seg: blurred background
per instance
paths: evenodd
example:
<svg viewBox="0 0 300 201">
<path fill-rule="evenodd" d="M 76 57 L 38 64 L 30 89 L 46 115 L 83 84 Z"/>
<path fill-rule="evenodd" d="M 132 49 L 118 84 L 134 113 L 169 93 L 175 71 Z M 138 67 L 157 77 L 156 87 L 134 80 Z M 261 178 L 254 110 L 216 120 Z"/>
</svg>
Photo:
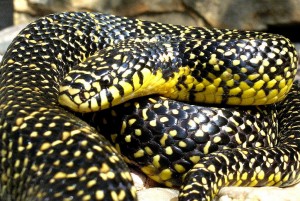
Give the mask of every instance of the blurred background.
<svg viewBox="0 0 300 201">
<path fill-rule="evenodd" d="M 204 26 L 209 27 L 254 30 L 278 33 L 289 37 L 297 46 L 300 41 L 300 0 L 91 0 L 87 1 L 77 0 L 0 0 L 0 54 L 3 54 L 11 40 L 26 24 L 40 17 L 51 13 L 67 11 L 94 11 L 143 19 L 168 23 L 197 26 Z"/>
</svg>

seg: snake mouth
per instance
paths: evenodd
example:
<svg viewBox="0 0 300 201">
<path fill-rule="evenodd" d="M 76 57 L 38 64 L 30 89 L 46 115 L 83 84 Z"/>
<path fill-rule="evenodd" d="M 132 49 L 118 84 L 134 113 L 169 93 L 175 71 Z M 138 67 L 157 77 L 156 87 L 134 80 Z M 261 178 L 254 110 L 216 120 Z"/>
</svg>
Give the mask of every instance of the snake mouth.
<svg viewBox="0 0 300 201">
<path fill-rule="evenodd" d="M 61 105 L 66 107 L 76 112 L 80 112 L 84 113 L 89 112 L 93 112 L 108 108 L 112 105 L 110 104 L 111 100 L 111 96 L 109 90 L 105 87 L 102 86 L 102 88 L 99 92 L 97 89 L 100 85 L 96 82 L 92 83 L 94 84 L 86 83 L 79 84 L 77 83 L 68 83 L 70 84 L 60 86 L 58 101 Z"/>
<path fill-rule="evenodd" d="M 67 95 L 65 94 L 61 94 L 63 95 L 59 95 L 58 100 L 58 101 L 61 105 L 66 107 L 74 111 L 78 111 L 79 109 L 79 105 L 73 102 L 71 98 Z"/>
<path fill-rule="evenodd" d="M 76 79 L 72 80 L 73 81 L 67 83 L 63 82 L 59 89 L 59 94 L 58 101 L 61 105 L 66 107 L 76 112 L 80 112 L 84 113 L 89 112 L 93 112 L 106 109 L 116 105 L 120 104 L 137 97 L 144 96 L 156 93 L 156 90 L 163 88 L 160 86 L 164 84 L 164 80 L 158 79 L 152 79 L 155 78 L 151 76 L 141 85 L 137 84 L 138 80 L 119 80 L 118 83 L 114 84 L 113 85 L 111 81 L 100 79 L 91 83 L 81 82 L 83 83 L 76 82 Z"/>
<path fill-rule="evenodd" d="M 85 71 L 86 66 L 78 66 L 79 69 L 72 70 L 64 79 L 61 84 L 59 90 L 59 96 L 58 100 L 60 104 L 76 112 L 82 112 L 84 113 L 89 112 L 93 112 L 108 108 L 111 106 L 112 97 L 110 91 L 109 93 L 109 88 L 113 86 L 113 81 L 114 77 L 110 73 L 109 69 L 106 67 L 101 69 L 96 72 L 89 72 Z"/>
</svg>

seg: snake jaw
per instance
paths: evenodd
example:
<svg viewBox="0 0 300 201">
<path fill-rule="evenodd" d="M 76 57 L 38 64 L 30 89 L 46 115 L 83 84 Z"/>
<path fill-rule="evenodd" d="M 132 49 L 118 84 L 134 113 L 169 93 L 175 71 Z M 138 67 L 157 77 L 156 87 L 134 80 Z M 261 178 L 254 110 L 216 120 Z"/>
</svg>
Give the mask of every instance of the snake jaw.
<svg viewBox="0 0 300 201">
<path fill-rule="evenodd" d="M 73 102 L 71 98 L 67 95 L 65 94 L 63 94 L 58 97 L 58 101 L 61 105 L 69 108 L 74 111 L 78 111 L 79 106 Z"/>
<path fill-rule="evenodd" d="M 139 85 L 135 82 L 138 82 L 136 76 L 132 76 L 132 84 L 129 84 L 129 82 L 123 80 L 118 82 L 118 84 L 113 84 L 108 86 L 106 81 L 103 82 L 103 79 L 100 79 L 93 82 L 89 88 L 94 92 L 87 92 L 84 87 L 78 87 L 81 85 L 69 83 L 66 85 L 60 86 L 60 91 L 58 100 L 60 104 L 74 111 L 79 112 L 93 112 L 109 108 L 116 105 L 120 104 L 137 97 L 149 95 L 155 93 L 155 91 L 158 87 L 162 88 L 159 85 L 163 84 L 164 80 L 156 79 L 151 75 L 143 85 Z M 152 82 L 157 83 L 151 85 Z"/>
<path fill-rule="evenodd" d="M 110 94 L 108 88 L 112 86 L 112 81 L 110 76 L 106 74 L 100 77 L 93 74 L 92 76 L 82 75 L 71 79 L 68 77 L 74 77 L 72 71 L 65 79 L 62 83 L 59 89 L 59 95 L 58 100 L 60 104 L 74 111 L 79 112 L 92 112 L 97 111 L 108 108 L 110 105 L 110 98 L 109 100 Z M 73 73 L 76 74 L 76 71 Z"/>
</svg>

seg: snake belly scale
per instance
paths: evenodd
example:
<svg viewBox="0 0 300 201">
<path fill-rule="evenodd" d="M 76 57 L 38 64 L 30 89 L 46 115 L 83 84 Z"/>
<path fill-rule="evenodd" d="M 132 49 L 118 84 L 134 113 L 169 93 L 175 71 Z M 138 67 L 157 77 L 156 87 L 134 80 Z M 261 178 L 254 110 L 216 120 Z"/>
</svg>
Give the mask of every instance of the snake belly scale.
<svg viewBox="0 0 300 201">
<path fill-rule="evenodd" d="M 200 28 L 169 25 L 94 13 L 72 12 L 46 16 L 28 25 L 15 39 L 9 47 L 1 62 L 0 95 L 1 116 L 0 121 L 1 150 L 0 183 L 0 200 L 136 200 L 136 194 L 128 169 L 118 151 L 123 146 L 121 142 L 117 142 L 117 149 L 94 129 L 102 124 L 96 122 L 98 113 L 88 120 L 94 127 L 77 117 L 59 103 L 79 112 L 96 111 L 110 107 L 137 97 L 161 92 L 161 95 L 185 101 L 244 105 L 253 104 L 257 105 L 274 103 L 283 100 L 276 108 L 278 118 L 283 130 L 277 134 L 273 134 L 249 148 L 241 146 L 233 139 L 235 148 L 230 147 L 210 153 L 210 148 L 206 146 L 207 155 L 194 155 L 191 159 L 191 170 L 187 172 L 183 163 L 174 164 L 175 170 L 180 174 L 179 178 L 172 177 L 174 173 L 164 167 L 160 155 L 140 168 L 154 179 L 170 186 L 183 184 L 179 200 L 211 200 L 222 186 L 231 185 L 271 185 L 286 186 L 298 182 L 300 161 L 299 150 L 299 87 L 296 83 L 290 93 L 297 65 L 297 57 L 294 48 L 286 38 L 277 35 L 243 31 Z M 150 99 L 150 103 L 167 106 L 170 102 L 166 100 Z M 139 148 L 133 155 L 134 161 L 143 156 Z M 139 119 L 129 121 L 125 126 L 133 125 L 137 121 L 141 121 L 140 117 L 134 116 Z M 146 152 L 150 156 L 154 148 L 146 146 Z M 181 148 L 189 145 L 187 140 L 180 143 Z M 165 153 L 172 155 L 175 149 L 169 148 Z M 161 119 L 167 123 L 172 117 Z M 273 122 L 263 122 L 267 124 L 276 127 Z M 113 132 L 112 142 L 118 138 Z M 293 110 L 287 107 L 288 103 L 293 105 Z M 170 134 L 178 137 L 174 130 Z M 130 137 L 126 137 L 125 141 L 130 142 Z M 149 123 L 150 127 L 154 128 L 155 124 Z M 178 109 L 177 113 L 187 112 Z M 137 131 L 136 135 L 145 136 Z M 150 175 L 157 171 L 159 175 Z M 183 103 L 178 102 L 180 109 Z M 271 115 L 276 113 L 273 109 Z"/>
</svg>

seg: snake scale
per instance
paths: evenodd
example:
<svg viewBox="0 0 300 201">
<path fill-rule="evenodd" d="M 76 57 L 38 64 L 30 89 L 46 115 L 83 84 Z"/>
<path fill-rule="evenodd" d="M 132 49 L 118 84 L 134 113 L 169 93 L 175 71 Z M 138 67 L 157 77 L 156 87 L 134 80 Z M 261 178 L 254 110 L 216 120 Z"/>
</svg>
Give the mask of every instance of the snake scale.
<svg viewBox="0 0 300 201">
<path fill-rule="evenodd" d="M 293 82 L 297 66 L 297 54 L 289 40 L 279 35 L 245 31 L 211 29 L 170 25 L 95 13 L 69 12 L 46 16 L 28 25 L 14 40 L 3 57 L 0 82 L 0 134 L 1 138 L 0 197 L 1 201 L 38 200 L 136 200 L 136 194 L 128 168 L 118 151 L 123 153 L 125 161 L 137 166 L 153 179 L 168 186 L 181 186 L 179 200 L 212 200 L 221 187 L 230 185 L 249 186 L 261 186 L 266 185 L 287 186 L 299 182 L 300 156 L 299 152 L 300 136 L 299 130 L 300 120 L 299 84 Z M 203 101 L 211 107 L 191 105 Z M 105 135 L 114 145 L 98 133 Z M 229 106 L 225 108 L 225 104 L 246 106 Z M 97 111 L 119 105 L 109 110 Z"/>
</svg>

